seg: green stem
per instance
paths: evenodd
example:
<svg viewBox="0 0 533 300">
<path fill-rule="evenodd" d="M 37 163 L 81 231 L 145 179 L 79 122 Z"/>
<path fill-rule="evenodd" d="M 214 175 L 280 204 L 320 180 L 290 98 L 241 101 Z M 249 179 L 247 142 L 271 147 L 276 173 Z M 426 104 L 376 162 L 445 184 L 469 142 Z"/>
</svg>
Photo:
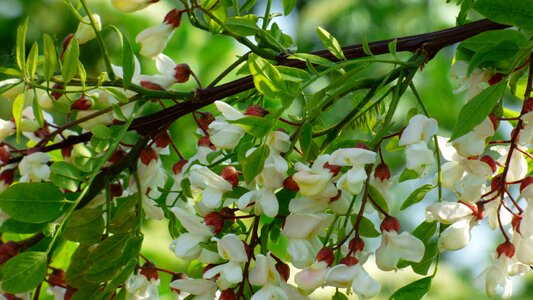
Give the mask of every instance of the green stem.
<svg viewBox="0 0 533 300">
<path fill-rule="evenodd" d="M 270 0 L 268 0 L 266 4 L 265 12 L 263 21 L 262 28 L 263 30 L 267 30 L 269 24 L 270 18 L 270 13 L 272 1 Z"/>
<path fill-rule="evenodd" d="M 248 52 L 246 53 L 240 57 L 227 68 L 212 81 L 208 86 L 208 88 L 215 86 L 218 82 L 219 82 L 234 69 L 240 65 L 242 63 L 248 59 L 249 55 L 252 52 Z"/>
</svg>

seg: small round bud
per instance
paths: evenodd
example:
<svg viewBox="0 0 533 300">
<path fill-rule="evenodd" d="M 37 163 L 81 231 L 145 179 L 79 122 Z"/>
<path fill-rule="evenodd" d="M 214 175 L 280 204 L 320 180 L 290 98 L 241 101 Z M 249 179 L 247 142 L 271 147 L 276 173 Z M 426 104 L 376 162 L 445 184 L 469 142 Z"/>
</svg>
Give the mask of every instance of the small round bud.
<svg viewBox="0 0 533 300">
<path fill-rule="evenodd" d="M 140 154 L 140 158 L 141 162 L 145 165 L 148 165 L 151 161 L 152 160 L 156 160 L 158 159 L 158 155 L 154 149 L 150 147 L 149 147 L 141 150 Z"/>
<path fill-rule="evenodd" d="M 86 95 L 83 95 L 81 96 L 71 104 L 71 110 L 78 110 L 83 111 L 88 110 L 92 107 L 92 103 L 91 98 Z"/>
<path fill-rule="evenodd" d="M 174 174 L 176 175 L 182 172 L 182 171 L 184 167 L 188 162 L 188 160 L 182 159 L 173 165 L 172 169 Z"/>
<path fill-rule="evenodd" d="M 220 294 L 219 300 L 236 300 L 238 299 L 233 289 L 225 289 L 227 290 L 223 290 Z"/>
<path fill-rule="evenodd" d="M 497 168 L 497 164 L 495 160 L 490 156 L 489 155 L 485 155 L 479 160 L 485 162 L 491 168 L 492 172 L 496 172 Z"/>
<path fill-rule="evenodd" d="M 205 224 L 211 228 L 215 234 L 221 233 L 224 227 L 224 219 L 223 215 L 217 212 L 212 212 L 207 214 L 204 218 L 204 220 Z"/>
<path fill-rule="evenodd" d="M 119 183 L 112 183 L 114 184 L 110 184 L 110 193 L 111 197 L 120 197 L 123 193 L 123 186 Z"/>
<path fill-rule="evenodd" d="M 299 187 L 296 181 L 295 182 L 292 176 L 288 176 L 283 182 L 283 187 L 289 190 L 294 192 L 298 192 L 299 191 Z"/>
<path fill-rule="evenodd" d="M 6 169 L 0 173 L 0 181 L 3 181 L 4 185 L 10 185 L 13 183 L 14 179 L 14 170 L 12 169 Z"/>
<path fill-rule="evenodd" d="M 359 237 L 356 237 L 349 241 L 349 248 L 352 253 L 355 253 L 363 250 L 365 246 L 365 242 Z"/>
<path fill-rule="evenodd" d="M 387 216 L 382 222 L 380 226 L 381 231 L 394 231 L 399 232 L 400 228 L 400 224 L 398 219 L 394 217 L 390 216 Z"/>
<path fill-rule="evenodd" d="M 157 134 L 153 139 L 155 145 L 159 148 L 166 148 L 170 143 L 171 139 L 169 135 L 167 130 L 164 130 Z"/>
<path fill-rule="evenodd" d="M 221 171 L 220 176 L 222 177 L 227 181 L 232 184 L 233 187 L 236 187 L 238 185 L 239 181 L 239 175 L 238 177 L 239 172 L 232 166 L 227 166 Z"/>
<path fill-rule="evenodd" d="M 278 262 L 275 266 L 276 269 L 285 282 L 287 282 L 290 276 L 290 267 L 286 264 L 282 262 Z"/>
<path fill-rule="evenodd" d="M 188 64 L 183 63 L 181 64 L 177 64 L 175 68 L 174 67 L 175 74 L 174 72 L 174 77 L 177 83 L 183 83 L 188 81 L 192 72 Z"/>
<path fill-rule="evenodd" d="M 155 279 L 157 280 L 159 278 L 157 269 L 155 264 L 149 261 L 146 261 L 141 268 L 140 274 L 146 277 L 148 280 Z"/>
<path fill-rule="evenodd" d="M 503 74 L 499 73 L 495 73 L 488 81 L 488 84 L 491 86 L 496 84 L 500 82 L 503 78 Z"/>
<path fill-rule="evenodd" d="M 270 112 L 259 105 L 252 105 L 248 107 L 243 114 L 246 115 L 254 116 L 259 117 L 263 117 L 270 113 Z"/>
<path fill-rule="evenodd" d="M 357 258 L 353 256 L 349 256 L 342 258 L 340 262 L 342 264 L 344 264 L 348 266 L 352 266 L 358 264 L 356 263 L 360 263 L 359 262 Z"/>
<path fill-rule="evenodd" d="M 54 286 L 65 286 L 66 283 L 65 278 L 65 274 L 64 270 L 60 269 L 53 269 L 52 273 L 49 275 L 48 280 L 49 285 L 53 287 Z"/>
<path fill-rule="evenodd" d="M 317 261 L 324 261 L 326 262 L 328 266 L 331 266 L 333 264 L 334 260 L 334 253 L 332 249 L 328 247 L 324 247 L 317 253 L 316 258 Z"/>
<path fill-rule="evenodd" d="M 376 166 L 374 173 L 375 180 L 376 179 L 378 179 L 382 181 L 382 182 L 390 179 L 390 170 L 388 166 L 384 163 L 383 162 Z"/>
<path fill-rule="evenodd" d="M 4 146 L 0 146 L 0 162 L 5 164 L 6 163 L 8 162 L 11 156 L 11 153 L 9 147 L 6 145 L 2 145 Z"/>
<path fill-rule="evenodd" d="M 179 26 L 181 21 L 182 13 L 183 15 L 184 11 L 178 9 L 174 9 L 170 11 L 165 15 L 163 23 L 172 25 L 173 28 L 175 28 Z"/>
<path fill-rule="evenodd" d="M 507 256 L 509 258 L 513 257 L 515 253 L 515 247 L 511 242 L 507 241 L 505 242 L 504 242 L 499 245 L 498 246 L 496 250 L 497 254 L 497 257 L 499 257 L 503 254 Z"/>
<path fill-rule="evenodd" d="M 496 130 L 499 126 L 499 121 L 497 117 L 493 114 L 491 114 L 493 113 L 489 114 L 489 116 L 488 116 L 493 125 L 493 129 Z"/>
<path fill-rule="evenodd" d="M 512 222 L 511 220 L 512 227 L 516 232 L 520 234 L 520 226 L 522 218 L 522 216 L 520 215 L 513 215 Z"/>
</svg>

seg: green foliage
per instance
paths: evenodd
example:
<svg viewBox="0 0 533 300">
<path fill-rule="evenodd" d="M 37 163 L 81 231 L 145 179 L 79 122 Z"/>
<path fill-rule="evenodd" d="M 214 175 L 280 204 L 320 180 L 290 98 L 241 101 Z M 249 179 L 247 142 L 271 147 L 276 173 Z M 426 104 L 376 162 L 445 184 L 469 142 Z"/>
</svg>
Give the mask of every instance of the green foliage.
<svg viewBox="0 0 533 300">
<path fill-rule="evenodd" d="M 421 279 L 420 279 L 409 284 L 401 288 L 394 293 L 389 299 L 392 300 L 404 300 L 402 299 L 409 300 L 421 299 L 430 289 L 433 277 L 426 277 Z"/>
<path fill-rule="evenodd" d="M 510 0 L 506 1 L 490 0 L 477 0 L 473 6 L 475 10 L 484 16 L 496 22 L 515 26 L 527 30 L 533 30 L 533 1 L 529 0 Z"/>
<path fill-rule="evenodd" d="M 29 291 L 37 287 L 44 278 L 46 273 L 48 262 L 48 257 L 46 252 L 40 252 L 29 251 L 19 254 L 8 261 L 1 267 L 0 272 L 2 280 L 2 290 L 9 293 L 21 293 Z"/>
<path fill-rule="evenodd" d="M 243 171 L 243 174 L 245 182 L 249 183 L 263 170 L 264 164 L 270 152 L 270 151 L 267 145 L 262 145 L 257 148 L 248 156 L 244 162 L 242 167 Z"/>
<path fill-rule="evenodd" d="M 69 42 L 63 55 L 62 64 L 62 74 L 65 84 L 69 83 L 74 77 L 78 71 L 78 62 L 80 51 L 78 42 L 76 38 L 72 38 Z"/>
<path fill-rule="evenodd" d="M 63 236 L 68 240 L 80 243 L 90 244 L 99 241 L 105 226 L 104 219 L 102 216 L 102 211 L 99 209 L 84 208 L 79 210 L 74 211 L 65 226 Z"/>
<path fill-rule="evenodd" d="M 426 184 L 418 188 L 412 192 L 402 204 L 399 210 L 403 210 L 423 200 L 427 193 L 437 186 L 435 186 L 430 184 Z"/>
</svg>

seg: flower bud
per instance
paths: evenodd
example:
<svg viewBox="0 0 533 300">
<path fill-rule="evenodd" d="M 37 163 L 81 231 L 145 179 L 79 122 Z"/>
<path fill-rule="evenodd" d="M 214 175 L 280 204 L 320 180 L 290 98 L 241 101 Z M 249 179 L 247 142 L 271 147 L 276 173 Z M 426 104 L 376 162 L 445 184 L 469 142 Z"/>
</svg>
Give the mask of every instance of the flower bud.
<svg viewBox="0 0 533 300">
<path fill-rule="evenodd" d="M 326 262 L 328 266 L 331 266 L 333 264 L 334 260 L 334 253 L 332 249 L 328 247 L 324 247 L 317 253 L 316 258 L 317 261 L 324 261 Z"/>
<path fill-rule="evenodd" d="M 488 116 L 493 126 L 493 129 L 496 130 L 499 126 L 499 121 L 498 119 L 494 114 L 490 113 L 489 116 Z"/>
<path fill-rule="evenodd" d="M 66 283 L 65 278 L 65 274 L 64 270 L 60 269 L 53 269 L 52 273 L 49 275 L 48 280 L 49 285 L 53 287 L 54 286 L 65 286 Z"/>
<path fill-rule="evenodd" d="M 246 115 L 259 117 L 263 117 L 270 113 L 270 112 L 259 105 L 252 105 L 248 107 L 243 114 Z"/>
<path fill-rule="evenodd" d="M 61 149 L 61 154 L 64 160 L 70 158 L 72 153 L 73 147 L 72 145 L 68 145 L 70 146 L 66 146 L 62 148 Z"/>
<path fill-rule="evenodd" d="M 192 72 L 188 64 L 183 63 L 181 64 L 177 64 L 175 68 L 173 69 L 175 70 L 174 77 L 177 83 L 183 83 L 188 81 L 190 76 Z"/>
<path fill-rule="evenodd" d="M 342 264 L 344 264 L 348 266 L 352 266 L 355 265 L 359 262 L 357 258 L 353 256 L 347 256 L 343 258 L 342 258 L 340 262 Z"/>
<path fill-rule="evenodd" d="M 5 186 L 8 186 L 12 184 L 14 179 L 14 170 L 12 169 L 6 169 L 0 173 L 0 181 L 3 181 Z"/>
<path fill-rule="evenodd" d="M 520 226 L 522 218 L 522 216 L 520 215 L 513 215 L 513 217 L 511 221 L 512 227 L 516 232 L 520 234 Z"/>
<path fill-rule="evenodd" d="M 125 150 L 122 148 L 120 147 L 116 149 L 110 157 L 108 161 L 113 164 L 118 162 L 127 156 L 127 154 Z"/>
<path fill-rule="evenodd" d="M 159 132 L 153 139 L 153 140 L 155 144 L 158 148 L 166 148 L 170 143 L 171 139 L 169 135 L 167 130 L 166 130 Z"/>
<path fill-rule="evenodd" d="M 197 124 L 200 129 L 204 132 L 207 132 L 208 130 L 209 124 L 211 124 L 215 119 L 214 115 L 210 112 L 197 112 Z"/>
<path fill-rule="evenodd" d="M 225 221 L 226 221 L 231 224 L 235 223 L 235 212 L 233 209 L 226 207 L 224 207 L 218 212 L 224 217 Z"/>
<path fill-rule="evenodd" d="M 288 176 L 283 182 L 283 187 L 289 190 L 294 192 L 298 192 L 299 191 L 299 187 L 298 184 L 294 180 L 292 176 Z"/>
<path fill-rule="evenodd" d="M 70 34 L 66 36 L 62 43 L 62 51 L 60 55 L 61 60 L 62 59 L 67 48 L 69 44 L 72 39 L 73 37 L 74 39 L 74 34 Z"/>
<path fill-rule="evenodd" d="M 349 241 L 349 248 L 352 253 L 355 253 L 363 250 L 365 246 L 365 242 L 359 237 L 358 236 Z"/>
<path fill-rule="evenodd" d="M 329 169 L 332 174 L 333 177 L 337 176 L 340 172 L 341 170 L 341 166 L 337 165 L 332 165 L 328 162 L 326 162 L 323 166 L 324 169 Z"/>
<path fill-rule="evenodd" d="M 79 24 L 78 28 L 74 36 L 78 41 L 80 45 L 84 44 L 91 40 L 95 38 L 96 36 L 95 30 L 90 22 L 89 16 L 85 16 Z M 92 17 L 95 23 L 95 27 L 97 31 L 101 31 L 102 26 L 99 14 L 93 14 Z"/>
<path fill-rule="evenodd" d="M 8 162 L 11 156 L 11 153 L 8 146 L 6 145 L 2 145 L 4 146 L 0 146 L 0 162 L 5 164 L 6 163 Z"/>
<path fill-rule="evenodd" d="M 141 81 L 140 80 L 140 85 L 146 89 L 160 91 L 165 91 L 165 88 L 164 88 L 160 85 L 159 84 L 148 81 L 143 81 L 145 80 Z"/>
<path fill-rule="evenodd" d="M 198 146 L 208 147 L 212 150 L 216 150 L 216 146 L 212 144 L 210 138 L 207 136 L 203 136 L 201 137 L 200 137 L 197 143 Z"/>
<path fill-rule="evenodd" d="M 358 142 L 354 147 L 354 148 L 358 148 L 368 150 L 370 150 L 368 146 L 364 143 L 362 142 Z"/>
<path fill-rule="evenodd" d="M 382 222 L 380 226 L 381 231 L 394 231 L 399 232 L 400 228 L 400 225 L 399 220 L 394 217 L 390 216 L 387 216 Z"/>
<path fill-rule="evenodd" d="M 51 95 L 54 100 L 58 100 L 63 94 L 62 92 L 55 91 L 51 91 L 50 95 Z M 52 89 L 57 90 L 63 90 L 64 88 L 63 84 L 57 83 L 52 86 Z M 67 44 L 68 46 L 68 43 Z"/>
<path fill-rule="evenodd" d="M 233 289 L 230 288 L 230 289 L 223 290 L 220 294 L 219 300 L 236 300 L 238 299 Z"/>
<path fill-rule="evenodd" d="M 182 14 L 186 11 L 183 11 L 178 9 L 174 9 L 170 11 L 165 15 L 163 23 L 170 24 L 174 28 L 178 27 L 180 25 Z"/>
<path fill-rule="evenodd" d="M 81 95 L 80 97 L 71 104 L 71 110 L 78 110 L 82 111 L 89 110 L 92 106 L 92 102 L 90 98 L 86 95 Z"/>
<path fill-rule="evenodd" d="M 381 180 L 382 182 L 390 179 L 390 171 L 389 167 L 383 162 L 378 165 L 377 165 L 375 170 L 374 173 L 374 177 L 377 179 Z"/>
<path fill-rule="evenodd" d="M 214 233 L 217 234 L 222 232 L 224 225 L 224 220 L 223 215 L 217 212 L 210 212 L 212 213 L 208 213 L 204 218 L 204 221 L 207 226 L 210 226 Z"/>
<path fill-rule="evenodd" d="M 523 113 L 525 114 L 529 112 L 533 111 L 533 97 L 531 97 L 524 101 L 523 108 Z"/>
<path fill-rule="evenodd" d="M 119 183 L 112 183 L 114 184 L 110 184 L 110 193 L 111 197 L 118 197 L 122 195 L 123 193 L 123 186 Z"/>
<path fill-rule="evenodd" d="M 157 268 L 156 270 L 156 265 L 150 261 L 146 261 L 141 268 L 140 274 L 146 277 L 150 282 L 151 279 L 155 279 L 157 280 L 159 278 Z"/>
<path fill-rule="evenodd" d="M 151 160 L 156 160 L 158 159 L 158 155 L 153 148 L 149 147 L 141 150 L 140 154 L 140 158 L 141 162 L 145 165 L 147 165 L 149 164 Z"/>
<path fill-rule="evenodd" d="M 511 242 L 507 241 L 505 242 L 504 242 L 499 245 L 498 246 L 496 250 L 497 254 L 497 257 L 499 257 L 503 254 L 510 258 L 514 256 L 515 252 L 515 248 L 513 244 Z"/>
<path fill-rule="evenodd" d="M 231 183 L 233 187 L 236 187 L 237 186 L 239 182 L 239 178 L 238 176 L 239 172 L 232 166 L 227 166 L 221 171 L 220 176 L 230 183 Z"/>
<path fill-rule="evenodd" d="M 497 190 L 501 188 L 503 186 L 504 182 L 503 173 L 501 174 L 499 174 L 493 177 L 490 184 L 491 186 L 491 190 Z"/>
<path fill-rule="evenodd" d="M 174 174 L 176 175 L 182 172 L 183 168 L 188 162 L 188 160 L 182 159 L 173 165 L 172 169 Z"/>
<path fill-rule="evenodd" d="M 279 263 L 276 263 L 275 267 L 278 272 L 283 279 L 283 280 L 287 282 L 290 276 L 290 267 L 286 264 L 282 262 L 277 262 Z"/>
</svg>

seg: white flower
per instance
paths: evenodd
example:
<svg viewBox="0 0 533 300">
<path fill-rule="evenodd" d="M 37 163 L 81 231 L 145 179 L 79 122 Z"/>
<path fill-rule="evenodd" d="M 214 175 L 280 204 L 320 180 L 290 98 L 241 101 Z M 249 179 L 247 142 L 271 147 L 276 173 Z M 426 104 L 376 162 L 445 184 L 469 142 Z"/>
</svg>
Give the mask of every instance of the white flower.
<svg viewBox="0 0 533 300">
<path fill-rule="evenodd" d="M 450 73 L 450 77 L 459 83 L 459 88 L 453 91 L 456 93 L 467 91 L 467 99 L 470 100 L 480 92 L 483 88 L 483 84 L 487 82 L 491 78 L 492 74 L 490 71 L 483 70 L 479 68 L 475 68 L 467 78 L 468 63 L 464 61 L 456 61 L 452 66 Z"/>
<path fill-rule="evenodd" d="M 182 226 L 189 232 L 182 234 L 170 244 L 170 250 L 173 251 L 176 256 L 185 260 L 192 260 L 197 258 L 202 255 L 203 252 L 208 251 L 201 246 L 200 243 L 209 241 L 213 234 L 212 230 L 204 223 L 202 218 L 191 214 L 182 208 L 178 207 L 174 207 L 170 210 L 176 215 Z"/>
<path fill-rule="evenodd" d="M 427 144 L 429 140 L 433 135 L 437 133 L 438 129 L 437 121 L 432 118 L 428 118 L 423 115 L 414 115 L 409 121 L 409 123 L 402 133 L 399 143 L 400 146 L 415 144 L 421 142 Z"/>
<path fill-rule="evenodd" d="M 505 255 L 500 255 L 497 259 L 493 265 L 484 270 L 480 276 L 485 279 L 485 290 L 488 297 L 492 297 L 499 294 L 503 299 L 511 297 L 512 293 L 512 283 L 507 271 L 507 265 L 508 257 Z"/>
<path fill-rule="evenodd" d="M 222 197 L 225 192 L 232 190 L 232 185 L 227 181 L 223 178 L 212 171 L 208 168 L 204 166 L 197 165 L 193 165 L 190 170 L 189 177 L 190 182 L 192 186 L 203 190 L 201 202 L 208 208 L 214 209 L 220 206 L 222 202 Z"/>
<path fill-rule="evenodd" d="M 123 12 L 128 13 L 140 10 L 145 8 L 150 5 L 159 1 L 160 0 L 111 0 L 111 2 L 114 8 Z"/>
<path fill-rule="evenodd" d="M 328 162 L 331 157 L 328 155 L 322 155 L 316 159 L 311 168 L 298 161 L 294 167 L 297 172 L 292 177 L 299 187 L 299 193 L 305 196 L 320 199 L 325 198 L 329 199 L 337 194 L 337 190 L 332 181 L 333 174 L 328 168 L 324 168 L 324 164 Z"/>
<path fill-rule="evenodd" d="M 163 211 L 153 199 L 158 199 L 161 195 L 159 188 L 163 188 L 166 182 L 167 175 L 159 159 L 154 159 L 147 165 L 139 163 L 138 173 L 142 189 L 143 199 L 143 209 L 145 213 L 145 217 L 148 219 L 155 219 L 159 220 L 163 219 L 164 215 Z M 130 191 L 136 192 L 139 190 L 133 181 L 130 187 Z"/>
<path fill-rule="evenodd" d="M 218 273 L 219 276 L 216 281 L 221 290 L 224 290 L 243 280 L 241 264 L 248 261 L 248 257 L 242 241 L 234 234 L 228 234 L 217 240 L 217 245 L 218 253 L 222 259 L 228 260 L 228 262 L 214 267 L 206 271 L 203 275 L 204 279 L 213 279 Z"/>
<path fill-rule="evenodd" d="M 299 289 L 303 290 L 307 292 L 311 292 L 324 284 L 324 281 L 329 270 L 327 263 L 324 261 L 315 261 L 312 265 L 304 269 L 296 274 L 294 279 Z"/>
<path fill-rule="evenodd" d="M 80 45 L 84 44 L 93 39 L 97 36 L 90 22 L 89 16 L 85 16 L 80 23 L 74 36 L 78 41 Z M 100 31 L 102 27 L 100 17 L 98 14 L 93 14 L 92 16 L 95 22 L 95 26 L 97 31 Z"/>
<path fill-rule="evenodd" d="M 474 216 L 463 219 L 452 224 L 448 227 L 442 232 L 438 242 L 439 249 L 440 251 L 451 250 L 451 251 L 461 249 L 465 247 L 470 241 L 471 235 L 471 230 L 473 226 L 477 223 Z"/>
<path fill-rule="evenodd" d="M 209 124 L 208 130 L 211 142 L 218 148 L 223 149 L 232 149 L 236 147 L 240 140 L 245 135 L 245 130 L 241 126 L 234 124 L 230 124 L 225 120 L 233 121 L 244 117 L 243 114 L 224 102 L 220 101 L 215 101 L 214 103 L 217 108 L 222 114 L 224 118 L 218 118 Z"/>
<path fill-rule="evenodd" d="M 461 203 L 455 202 L 439 202 L 431 205 L 426 208 L 426 220 L 431 221 L 437 221 L 444 224 L 451 224 L 469 217 L 471 216 L 473 212 L 471 208 Z"/>
<path fill-rule="evenodd" d="M 533 146 L 533 111 L 531 111 L 521 116 L 522 121 L 526 124 L 520 134 L 519 141 L 520 144 L 526 146 L 528 145 Z"/>
<path fill-rule="evenodd" d="M 128 278 L 125 283 L 125 287 L 127 292 L 126 299 L 131 300 L 138 300 L 151 299 L 155 300 L 159 299 L 158 290 L 158 286 L 160 283 L 159 279 L 151 278 L 153 279 L 149 280 L 143 275 L 137 275 L 131 274 Z"/>
<path fill-rule="evenodd" d="M 452 142 L 453 147 L 457 150 L 458 154 L 464 158 L 467 158 L 477 156 L 484 152 L 486 144 L 485 142 L 487 138 L 493 136 L 495 132 L 493 123 L 488 116 L 487 118 L 478 125 L 470 132 Z"/>
<path fill-rule="evenodd" d="M 428 166 L 433 165 L 434 161 L 434 155 L 432 151 L 427 148 L 427 144 L 422 141 L 417 143 L 407 145 L 406 150 L 406 168 L 410 170 L 420 171 L 424 169 L 424 168 Z"/>
<path fill-rule="evenodd" d="M 251 205 L 254 205 L 255 214 L 258 215 L 264 214 L 269 217 L 275 217 L 278 213 L 279 207 L 279 203 L 273 189 L 267 188 L 261 188 L 261 189 L 248 192 L 241 196 L 238 201 L 238 208 L 244 211 Z"/>
<path fill-rule="evenodd" d="M 255 263 L 249 274 L 249 283 L 256 286 L 261 286 L 261 289 L 255 292 L 251 299 L 256 300 L 281 299 L 290 299 L 282 287 L 280 287 L 281 282 L 281 278 L 275 266 L 276 264 L 273 258 L 272 258 L 268 252 L 267 256 L 260 254 L 256 255 Z"/>
<path fill-rule="evenodd" d="M 420 262 L 423 257 L 425 249 L 424 243 L 406 231 L 400 234 L 393 230 L 389 231 L 385 230 L 382 233 L 382 238 L 381 243 L 375 253 L 376 263 L 379 268 L 384 271 L 390 271 L 395 269 L 400 259 L 415 262 Z"/>
<path fill-rule="evenodd" d="M 361 298 L 368 298 L 372 297 L 378 293 L 380 289 L 380 285 L 379 282 L 372 278 L 362 267 L 360 263 L 358 263 L 352 266 L 348 266 L 344 264 L 340 264 L 332 267 L 326 275 L 325 281 L 325 285 L 343 288 L 352 288 L 357 295 Z"/>
<path fill-rule="evenodd" d="M 134 56 L 134 68 L 131 82 L 138 85 L 140 84 L 141 72 L 141 68 L 140 63 L 137 57 L 138 56 Z M 117 66 L 112 64 L 111 66 L 114 73 L 117 77 L 122 78 L 123 78 L 124 74 L 123 67 Z"/>
<path fill-rule="evenodd" d="M 19 164 L 19 170 L 21 177 L 19 182 L 26 182 L 30 181 L 35 182 L 45 181 L 49 179 L 50 173 L 50 168 L 47 164 L 51 157 L 47 153 L 39 152 L 34 153 L 30 154 L 23 157 Z"/>
<path fill-rule="evenodd" d="M 523 154 L 519 151 L 515 149 L 512 154 L 507 173 L 506 181 L 510 182 L 520 180 L 527 175 L 528 171 L 528 163 Z M 503 146 L 495 146 L 490 148 L 498 153 L 502 156 L 497 160 L 500 164 L 505 164 L 506 162 L 509 151 L 509 147 Z M 520 150 L 528 150 L 522 148 Z"/>
<path fill-rule="evenodd" d="M 178 279 L 170 283 L 170 287 L 183 291 L 190 294 L 195 295 L 194 299 L 199 300 L 211 300 L 216 299 L 217 286 L 215 282 L 211 280 L 199 279 Z"/>
<path fill-rule="evenodd" d="M 0 119 L 0 142 L 1 142 L 7 137 L 15 133 L 15 126 L 13 122 Z"/>
<path fill-rule="evenodd" d="M 153 57 L 161 53 L 166 46 L 174 31 L 174 27 L 170 24 L 163 23 L 163 24 L 148 28 L 141 32 L 136 36 L 136 42 L 141 44 L 140 54 L 146 57 Z"/>
</svg>

